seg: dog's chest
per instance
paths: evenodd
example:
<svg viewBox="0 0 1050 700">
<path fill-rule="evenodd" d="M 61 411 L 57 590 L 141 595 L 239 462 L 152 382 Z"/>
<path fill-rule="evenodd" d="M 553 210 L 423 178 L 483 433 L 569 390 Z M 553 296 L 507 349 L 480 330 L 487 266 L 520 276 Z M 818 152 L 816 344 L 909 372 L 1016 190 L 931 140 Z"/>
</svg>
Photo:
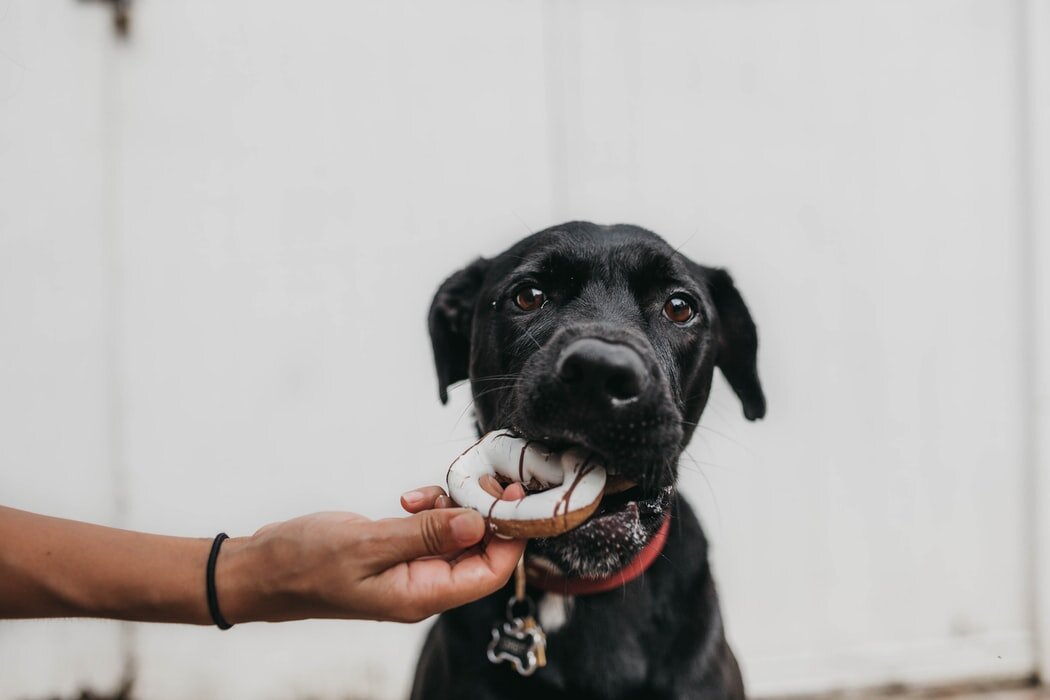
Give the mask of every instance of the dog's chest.
<svg viewBox="0 0 1050 700">
<path fill-rule="evenodd" d="M 558 688 L 585 691 L 599 697 L 621 697 L 646 684 L 649 670 L 646 650 L 630 617 L 618 614 L 604 605 L 596 606 L 588 599 L 547 593 L 536 603 L 539 620 L 547 635 L 547 666 L 536 672 L 536 679 Z"/>
<path fill-rule="evenodd" d="M 537 605 L 537 610 L 540 624 L 548 635 L 555 633 L 563 628 L 571 615 L 574 598 L 570 596 L 565 596 L 554 593 L 545 593 L 540 599 Z"/>
</svg>

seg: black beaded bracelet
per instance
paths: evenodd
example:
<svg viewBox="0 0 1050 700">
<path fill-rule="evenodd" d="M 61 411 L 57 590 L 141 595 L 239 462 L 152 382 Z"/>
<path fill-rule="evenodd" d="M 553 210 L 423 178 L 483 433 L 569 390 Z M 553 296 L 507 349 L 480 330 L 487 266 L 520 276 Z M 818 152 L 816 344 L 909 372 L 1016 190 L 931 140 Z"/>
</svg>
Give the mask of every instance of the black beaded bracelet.
<svg viewBox="0 0 1050 700">
<path fill-rule="evenodd" d="M 212 545 L 206 568 L 206 590 L 208 606 L 211 617 L 216 626 L 223 631 L 229 629 L 233 626 L 223 617 L 219 609 L 215 581 L 215 568 L 221 545 L 228 537 L 226 533 L 219 533 L 215 538 Z"/>
</svg>

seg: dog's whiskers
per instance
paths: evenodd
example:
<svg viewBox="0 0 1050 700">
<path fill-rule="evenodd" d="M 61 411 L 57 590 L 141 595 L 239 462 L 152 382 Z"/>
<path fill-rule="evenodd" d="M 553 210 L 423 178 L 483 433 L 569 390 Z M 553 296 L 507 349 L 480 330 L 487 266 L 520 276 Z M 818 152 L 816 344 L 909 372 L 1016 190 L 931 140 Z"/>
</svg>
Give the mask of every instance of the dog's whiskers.
<svg viewBox="0 0 1050 700">
<path fill-rule="evenodd" d="M 704 430 L 727 440 L 740 447 L 747 448 L 747 446 L 735 438 L 728 434 L 712 428 L 710 426 L 696 422 L 681 420 L 679 423 L 686 426 L 690 426 L 700 430 Z"/>
<path fill-rule="evenodd" d="M 521 215 L 516 211 L 511 211 L 512 215 L 516 218 L 525 230 L 527 235 L 531 235 L 536 229 L 531 228 Z"/>
<path fill-rule="evenodd" d="M 670 257 L 673 257 L 681 254 L 681 249 L 697 236 L 696 232 L 689 237 L 675 248 L 673 250 Z"/>
<path fill-rule="evenodd" d="M 473 396 L 472 403 L 478 399 L 486 395 L 514 388 L 517 386 L 518 382 L 512 382 L 512 383 L 500 386 L 486 388 L 483 390 L 478 392 Z"/>
<path fill-rule="evenodd" d="M 542 346 L 535 338 L 527 328 L 524 328 L 524 334 L 535 344 L 537 348 L 542 349 Z"/>
<path fill-rule="evenodd" d="M 515 379 L 519 377 L 519 375 L 515 373 L 507 373 L 505 374 L 498 374 L 486 375 L 478 377 L 474 377 L 469 380 L 473 382 L 490 380 L 495 379 Z"/>
<path fill-rule="evenodd" d="M 717 498 L 716 493 L 710 480 L 701 466 L 702 463 L 694 457 L 686 448 L 682 453 L 686 456 L 694 463 L 696 471 L 703 480 L 711 497 L 711 501 L 714 506 L 716 518 L 720 529 L 723 527 L 723 520 L 721 510 Z M 712 466 L 718 466 L 712 463 L 703 463 Z"/>
<path fill-rule="evenodd" d="M 513 389 L 519 384 L 521 378 L 516 375 L 507 375 L 507 378 L 513 378 L 514 381 L 503 385 L 492 387 L 488 387 L 474 394 L 457 418 L 453 427 L 453 431 L 457 428 L 459 423 L 470 409 L 474 408 L 478 399 L 489 394 L 506 391 Z"/>
</svg>

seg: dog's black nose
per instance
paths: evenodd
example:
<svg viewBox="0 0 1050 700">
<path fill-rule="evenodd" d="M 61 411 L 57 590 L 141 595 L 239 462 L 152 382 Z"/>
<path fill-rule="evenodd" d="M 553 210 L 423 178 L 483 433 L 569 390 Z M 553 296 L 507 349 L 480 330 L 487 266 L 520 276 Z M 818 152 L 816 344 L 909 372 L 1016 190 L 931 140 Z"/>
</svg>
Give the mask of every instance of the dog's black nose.
<svg viewBox="0 0 1050 700">
<path fill-rule="evenodd" d="M 609 342 L 596 338 L 583 338 L 572 342 L 560 353 L 556 368 L 558 378 L 565 384 L 586 392 L 597 398 L 628 401 L 641 395 L 648 382 L 648 375 L 645 364 L 639 354 L 627 345 Z"/>
</svg>

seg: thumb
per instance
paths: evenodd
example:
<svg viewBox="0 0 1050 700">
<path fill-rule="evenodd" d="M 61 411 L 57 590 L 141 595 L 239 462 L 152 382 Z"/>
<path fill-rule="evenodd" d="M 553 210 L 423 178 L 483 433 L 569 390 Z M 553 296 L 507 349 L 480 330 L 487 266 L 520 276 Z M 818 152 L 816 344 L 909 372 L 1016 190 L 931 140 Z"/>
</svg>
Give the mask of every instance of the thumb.
<svg viewBox="0 0 1050 700">
<path fill-rule="evenodd" d="M 381 545 L 375 552 L 377 562 L 386 566 L 423 557 L 452 553 L 472 546 L 482 539 L 486 530 L 485 519 L 475 510 L 459 508 L 444 508 L 425 511 L 409 517 L 380 520 L 373 523 L 372 541 Z"/>
</svg>

